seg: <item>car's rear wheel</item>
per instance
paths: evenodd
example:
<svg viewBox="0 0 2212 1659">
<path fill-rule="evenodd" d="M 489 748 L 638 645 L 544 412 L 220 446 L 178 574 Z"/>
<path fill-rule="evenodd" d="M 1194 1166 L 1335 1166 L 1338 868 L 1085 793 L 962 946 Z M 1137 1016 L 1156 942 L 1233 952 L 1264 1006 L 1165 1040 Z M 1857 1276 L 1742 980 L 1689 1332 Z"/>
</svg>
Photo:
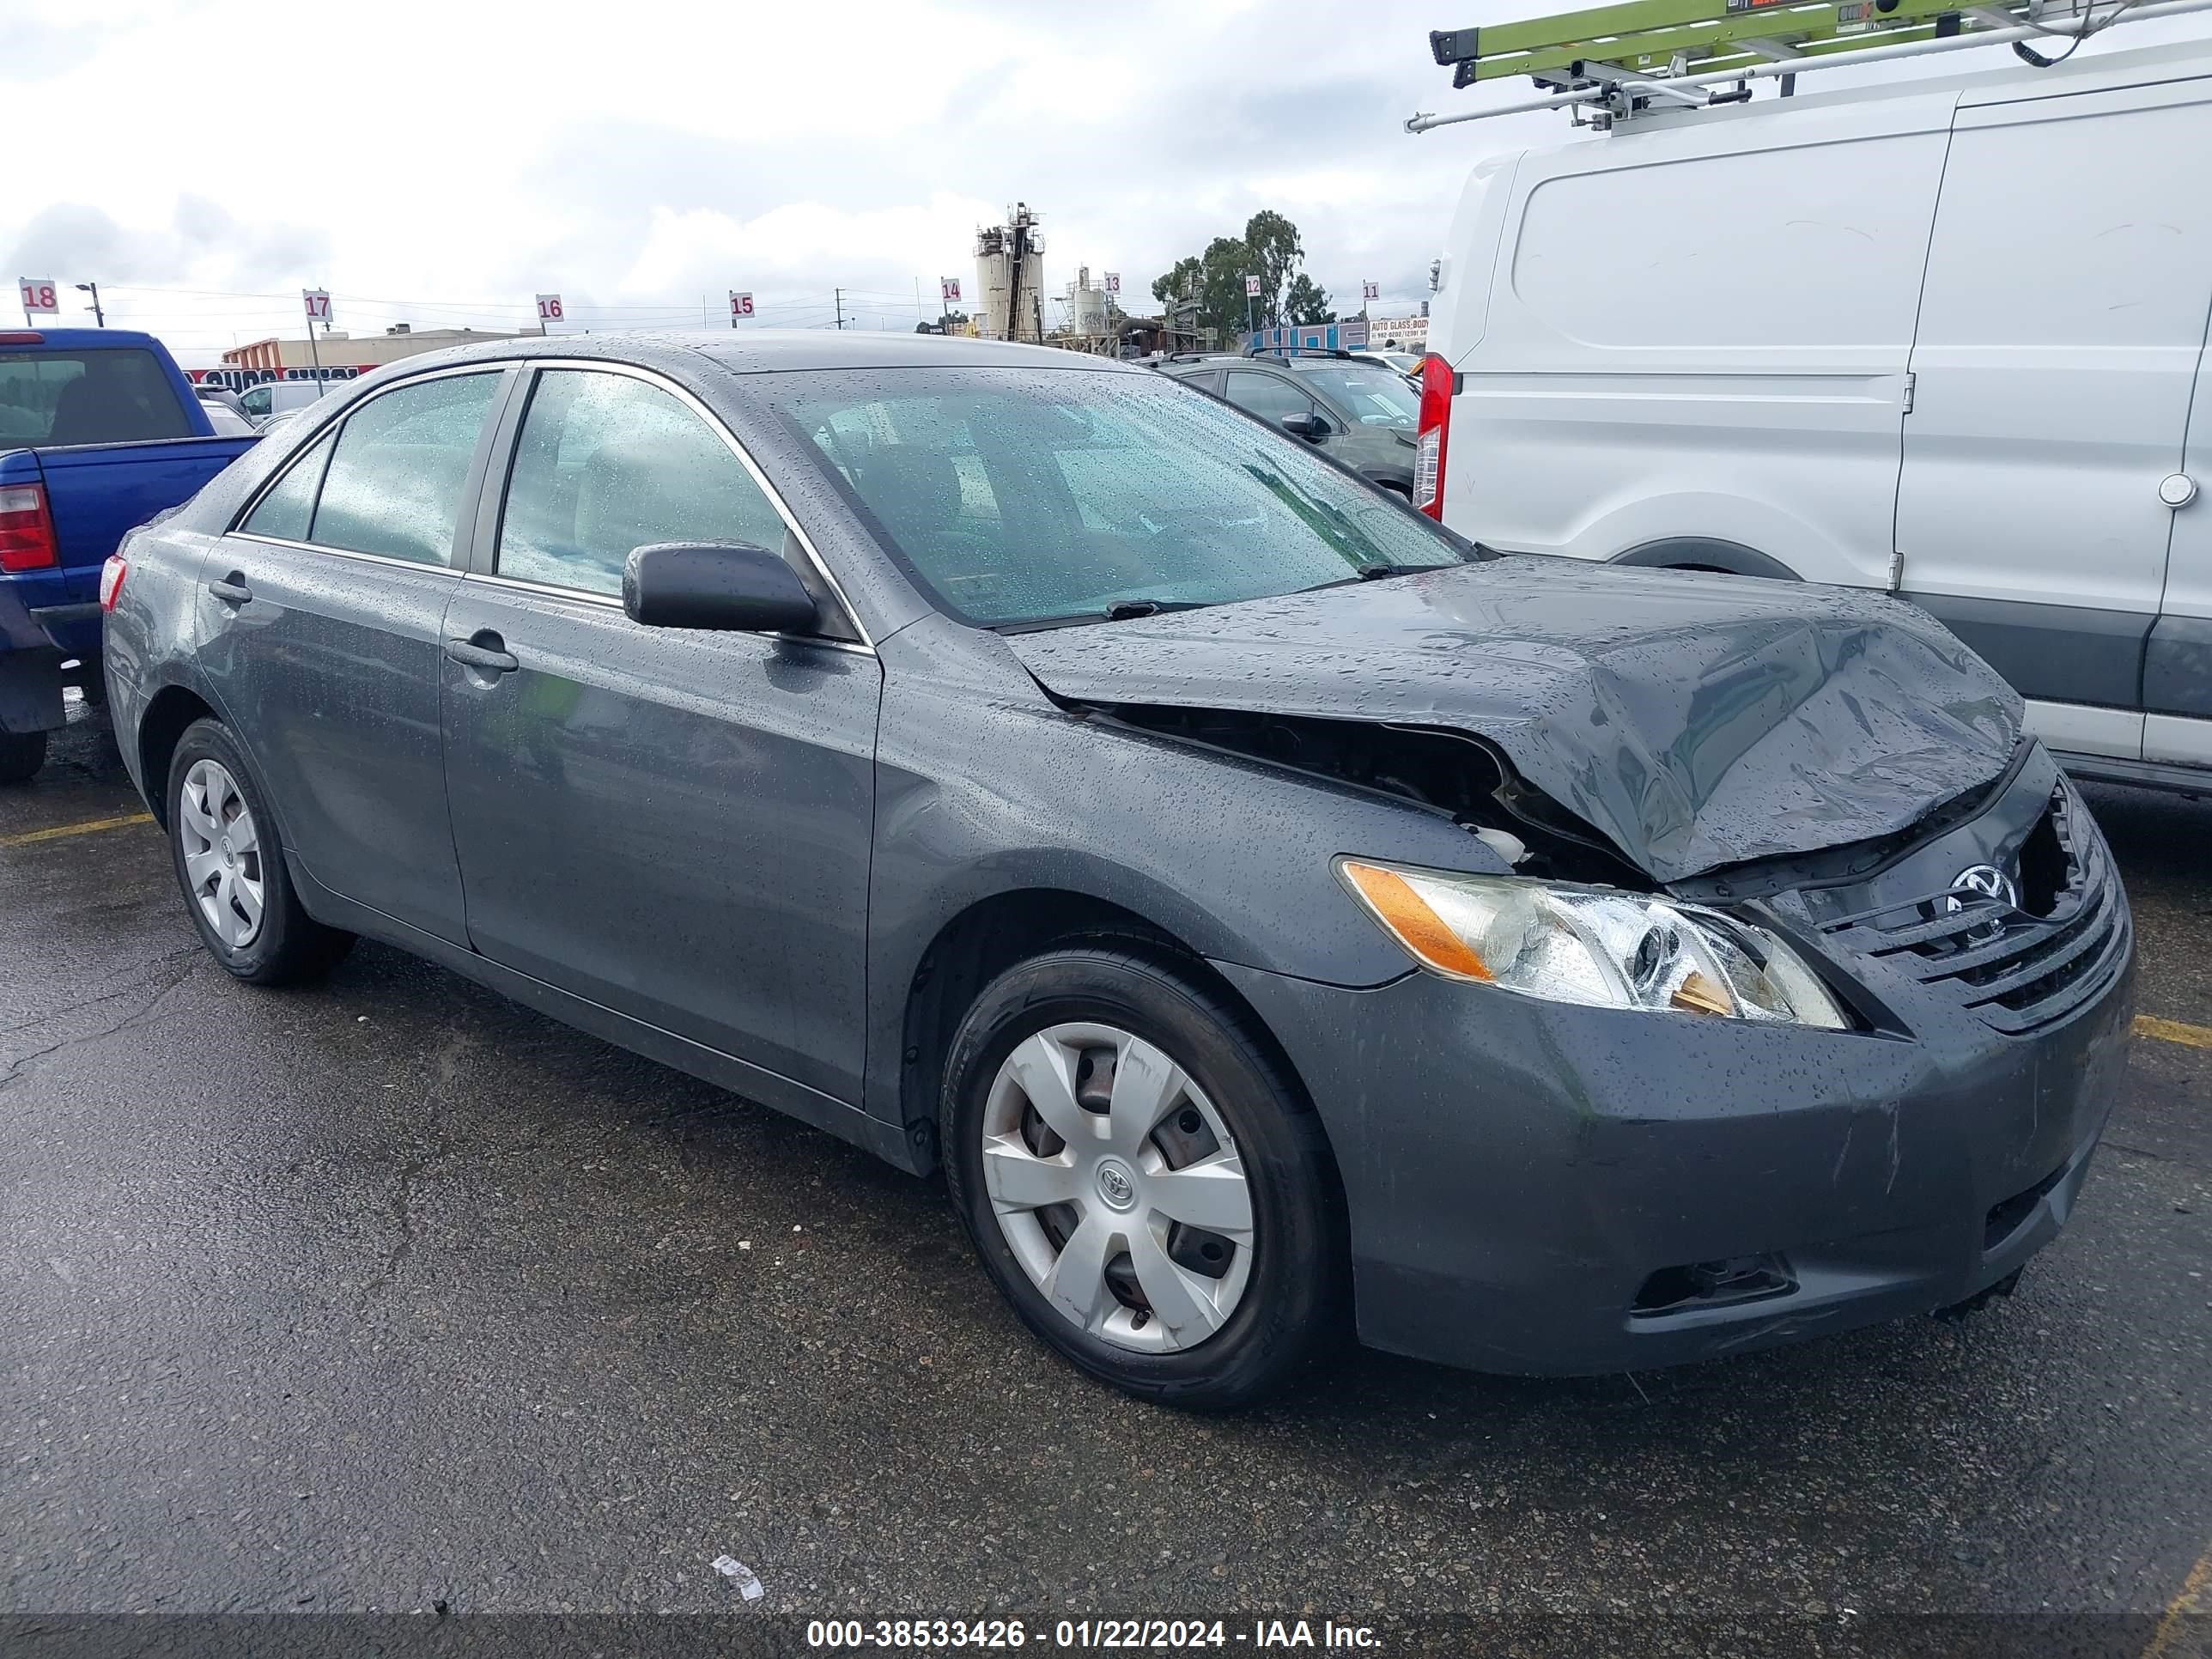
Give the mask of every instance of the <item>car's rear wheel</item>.
<svg viewBox="0 0 2212 1659">
<path fill-rule="evenodd" d="M 173 756 L 167 783 L 167 808 L 173 864 L 195 926 L 210 952 L 233 976 L 256 984 L 278 984 L 313 978 L 328 971 L 351 947 L 355 936 L 317 923 L 301 906 L 285 865 L 280 834 L 233 738 L 214 720 L 200 720 L 186 729 Z"/>
<path fill-rule="evenodd" d="M 1122 949 L 1072 947 L 1036 957 L 1003 974 L 977 998 L 953 1043 L 941 1114 L 949 1187 L 988 1271 L 1030 1328 L 1086 1370 L 1136 1395 L 1193 1408 L 1243 1405 L 1285 1381 L 1338 1317 L 1345 1249 L 1334 1174 L 1319 1122 L 1246 1020 L 1165 958 Z"/>
<path fill-rule="evenodd" d="M 0 732 L 0 783 L 19 783 L 29 781 L 42 767 L 47 754 L 48 735 L 44 730 L 25 733 Z"/>
</svg>

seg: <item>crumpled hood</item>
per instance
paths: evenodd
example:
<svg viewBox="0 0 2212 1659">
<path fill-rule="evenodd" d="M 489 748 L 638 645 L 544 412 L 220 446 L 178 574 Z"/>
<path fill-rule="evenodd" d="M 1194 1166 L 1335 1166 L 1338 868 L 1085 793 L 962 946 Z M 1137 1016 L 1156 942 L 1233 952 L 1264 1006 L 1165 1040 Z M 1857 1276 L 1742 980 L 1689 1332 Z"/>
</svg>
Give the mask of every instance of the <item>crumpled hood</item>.
<svg viewBox="0 0 2212 1659">
<path fill-rule="evenodd" d="M 1445 727 L 1480 734 L 1503 750 L 1523 778 L 1600 830 L 1659 883 L 1677 881 L 1727 864 L 1846 844 L 1900 831 L 1947 799 L 1992 780 L 2009 762 L 2021 736 L 2021 700 L 1995 672 L 1927 615 L 1902 602 L 1845 589 L 1518 556 L 1429 573 L 1142 619 L 1010 635 L 1006 643 L 1048 692 L 1068 700 L 1259 712 Z"/>
</svg>

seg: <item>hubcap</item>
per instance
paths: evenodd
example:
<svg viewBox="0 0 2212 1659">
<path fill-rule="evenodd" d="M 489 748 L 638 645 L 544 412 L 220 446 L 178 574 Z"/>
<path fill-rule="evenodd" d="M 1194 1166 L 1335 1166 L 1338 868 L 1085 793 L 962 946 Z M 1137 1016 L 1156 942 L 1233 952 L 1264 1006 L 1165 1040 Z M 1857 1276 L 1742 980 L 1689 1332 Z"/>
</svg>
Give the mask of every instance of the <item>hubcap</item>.
<svg viewBox="0 0 2212 1659">
<path fill-rule="evenodd" d="M 1071 1324 L 1116 1346 L 1151 1353 L 1189 1348 L 1213 1335 L 1234 1312 L 1249 1284 L 1255 1237 L 1251 1196 L 1238 1150 L 1224 1121 L 1201 1090 L 1162 1048 L 1115 1026 L 1073 1022 L 1048 1027 L 1016 1044 L 994 1078 L 982 1118 L 983 1182 L 1003 1237 L 1030 1279 Z"/>
<path fill-rule="evenodd" d="M 234 777 L 218 761 L 205 758 L 194 763 L 185 775 L 178 805 L 177 824 L 183 851 L 188 887 L 203 915 L 225 945 L 233 950 L 244 949 L 258 933 L 264 910 L 264 872 L 256 824 Z"/>
</svg>

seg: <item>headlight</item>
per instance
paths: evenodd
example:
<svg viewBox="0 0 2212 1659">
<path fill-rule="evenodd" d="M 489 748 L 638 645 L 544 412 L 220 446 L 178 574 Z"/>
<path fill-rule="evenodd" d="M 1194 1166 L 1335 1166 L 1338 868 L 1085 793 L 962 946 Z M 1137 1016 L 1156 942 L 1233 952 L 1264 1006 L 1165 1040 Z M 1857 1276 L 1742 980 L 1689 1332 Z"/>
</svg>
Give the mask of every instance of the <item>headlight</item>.
<svg viewBox="0 0 2212 1659">
<path fill-rule="evenodd" d="M 1622 890 L 1430 871 L 1340 858 L 1338 873 L 1364 908 L 1424 966 L 1447 977 L 1486 983 L 1522 994 L 1595 1006 L 1677 1012 L 1843 1030 L 1852 1023 L 1795 951 L 1771 932 L 1720 915 Z"/>
</svg>

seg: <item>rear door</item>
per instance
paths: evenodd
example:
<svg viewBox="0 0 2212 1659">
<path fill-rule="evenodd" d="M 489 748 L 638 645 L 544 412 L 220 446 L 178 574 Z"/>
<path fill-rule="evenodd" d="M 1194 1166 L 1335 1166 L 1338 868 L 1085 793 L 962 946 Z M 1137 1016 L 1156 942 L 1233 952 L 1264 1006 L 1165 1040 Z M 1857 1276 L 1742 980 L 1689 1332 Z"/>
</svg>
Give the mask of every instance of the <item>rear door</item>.
<svg viewBox="0 0 2212 1659">
<path fill-rule="evenodd" d="M 494 961 L 848 1103 L 859 1100 L 863 1043 L 865 943 L 880 665 L 849 626 L 810 639 L 638 626 L 619 600 L 623 562 L 636 546 L 668 541 L 737 541 L 780 550 L 810 574 L 783 514 L 720 423 L 678 387 L 612 366 L 580 364 L 537 369 L 504 468 L 504 498 L 483 503 L 472 571 L 445 619 L 456 654 L 444 662 L 447 785 L 473 947 Z"/>
<path fill-rule="evenodd" d="M 319 885 L 408 925 L 459 944 L 465 939 L 459 879 L 447 817 L 439 708 L 443 615 L 459 583 L 457 553 L 480 483 L 493 422 L 508 373 L 498 368 L 442 371 L 404 380 L 362 402 L 272 480 L 202 566 L 200 657 L 232 726 L 251 753 L 294 854 Z"/>
<path fill-rule="evenodd" d="M 2204 156 L 2212 139 L 2212 83 L 2196 80 L 1960 107 L 1932 240 L 1913 357 L 1914 407 L 1907 419 L 1896 530 L 1904 591 L 1948 624 L 2031 700 L 2031 724 L 2060 749 L 2131 757 L 2140 754 L 2145 645 L 2160 607 L 2173 515 L 2160 499 L 2160 481 L 2179 471 L 2212 293 L 2212 191 L 2205 189 Z"/>
</svg>

